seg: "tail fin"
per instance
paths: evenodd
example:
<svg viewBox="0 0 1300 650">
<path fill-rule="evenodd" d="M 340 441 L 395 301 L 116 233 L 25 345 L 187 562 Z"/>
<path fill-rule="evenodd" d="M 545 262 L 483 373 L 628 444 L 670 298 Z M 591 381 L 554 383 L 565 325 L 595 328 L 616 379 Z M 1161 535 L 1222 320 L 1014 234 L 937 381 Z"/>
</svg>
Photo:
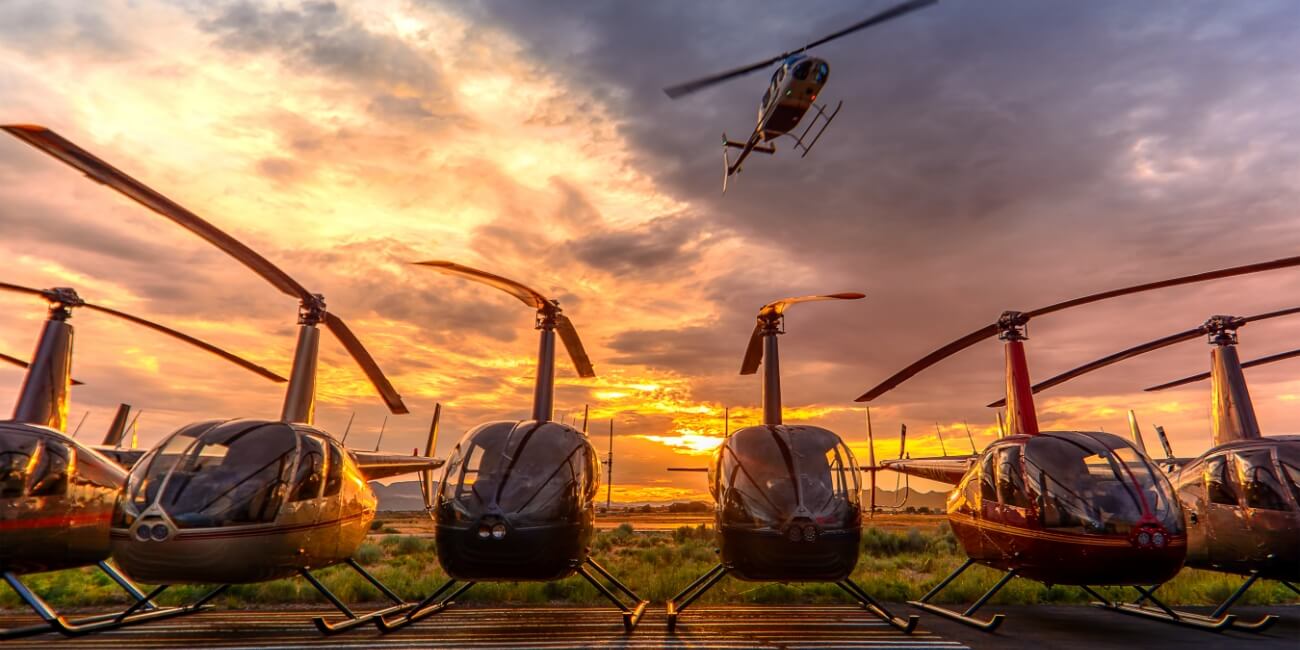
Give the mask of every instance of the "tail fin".
<svg viewBox="0 0 1300 650">
<path fill-rule="evenodd" d="M 722 192 L 725 194 L 728 184 L 729 177 L 732 173 L 728 149 L 729 145 L 729 141 L 724 131 L 723 136 L 724 175 L 722 186 Z"/>
<path fill-rule="evenodd" d="M 129 404 L 121 403 L 118 408 L 103 440 L 103 445 L 109 447 L 119 447 L 128 427 L 128 419 L 131 409 Z"/>
<path fill-rule="evenodd" d="M 877 475 L 878 467 L 877 469 L 874 448 L 874 436 L 869 406 L 866 410 L 868 442 L 868 457 L 871 493 L 870 500 L 870 515 L 873 519 L 876 511 Z"/>
<path fill-rule="evenodd" d="M 900 441 L 900 446 L 899 459 L 902 459 L 906 458 L 905 451 L 906 444 L 907 430 L 906 424 L 901 424 Z"/>
<path fill-rule="evenodd" d="M 420 486 L 425 508 L 430 511 L 433 506 L 433 487 L 431 470 L 422 470 L 420 474 Z M 439 429 L 441 405 L 437 402 L 425 450 L 425 457 L 431 457 L 435 451 Z"/>
<path fill-rule="evenodd" d="M 1128 412 L 1128 419 L 1130 431 L 1134 445 L 1144 455 L 1148 454 L 1134 410 L 1130 409 Z"/>
</svg>

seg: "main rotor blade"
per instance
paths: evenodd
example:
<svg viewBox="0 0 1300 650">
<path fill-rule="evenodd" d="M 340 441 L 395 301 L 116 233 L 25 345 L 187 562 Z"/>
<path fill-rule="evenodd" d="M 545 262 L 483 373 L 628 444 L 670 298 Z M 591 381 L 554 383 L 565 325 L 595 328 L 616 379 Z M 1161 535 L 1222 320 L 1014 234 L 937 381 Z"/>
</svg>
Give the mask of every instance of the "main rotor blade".
<svg viewBox="0 0 1300 650">
<path fill-rule="evenodd" d="M 0 361 L 6 362 L 24 369 L 28 368 L 30 364 L 26 361 L 0 352 Z M 72 385 L 84 385 L 84 383 L 74 378 L 70 380 Z"/>
<path fill-rule="evenodd" d="M 556 315 L 556 330 L 568 353 L 580 377 L 589 378 L 596 376 L 593 366 L 578 336 L 576 329 L 569 318 L 562 313 Z"/>
<path fill-rule="evenodd" d="M 0 128 L 20 139 L 86 174 L 91 179 L 107 186 L 189 230 L 233 257 L 286 294 L 307 302 L 314 300 L 312 294 L 283 271 L 247 246 L 183 207 L 47 128 L 36 125 L 5 125 Z"/>
<path fill-rule="evenodd" d="M 327 328 L 331 331 L 361 368 L 393 414 L 405 414 L 410 413 L 400 396 L 381 370 L 377 363 L 359 340 L 338 316 L 331 312 L 326 312 L 324 321 Z"/>
<path fill-rule="evenodd" d="M 740 372 L 741 375 L 750 375 L 756 373 L 761 363 L 764 352 L 762 331 L 764 326 L 761 321 L 755 326 L 748 343 Z"/>
<path fill-rule="evenodd" d="M 1198 327 L 1135 346 L 1129 348 L 1067 371 L 1034 385 L 1031 392 L 1036 393 L 1055 386 L 1077 377 L 1127 359 L 1176 344 L 1198 338 L 1205 333 L 1203 327 Z M 1005 398 L 985 405 L 990 408 L 999 408 L 1006 405 Z"/>
<path fill-rule="evenodd" d="M 1300 266 L 1300 255 L 1266 262 L 1244 265 L 1184 276 L 1097 293 L 1057 303 L 1022 314 L 1025 320 L 1070 308 L 1125 295 L 1271 270 Z M 977 330 L 942 347 L 910 365 L 854 400 L 862 403 L 870 401 L 887 392 L 916 374 L 941 360 L 978 342 L 996 335 L 1000 329 L 996 323 Z"/>
<path fill-rule="evenodd" d="M 14 292 L 45 297 L 45 291 L 14 284 L 0 282 L 0 290 L 4 290 Z"/>
<path fill-rule="evenodd" d="M 508 293 L 527 305 L 539 310 L 545 307 L 550 301 L 539 292 L 516 281 L 491 273 L 444 260 L 435 260 L 414 263 L 420 265 L 427 266 L 444 273 L 455 275 L 492 286 Z"/>
<path fill-rule="evenodd" d="M 1060 384 L 1082 375 L 1130 358 L 1202 336 L 1212 331 L 1204 324 L 1197 327 L 1132 347 L 1078 367 L 1034 385 L 1032 391 L 1036 393 Z M 1299 313 L 1300 306 L 1248 316 L 1238 320 L 1239 325 Z M 1005 399 L 987 405 L 991 407 L 999 407 L 1005 405 Z"/>
<path fill-rule="evenodd" d="M 1241 364 L 1243 369 L 1250 368 L 1293 358 L 1300 357 L 1300 349 L 1299 349 L 1258 358 Z M 1177 380 L 1143 389 L 1148 392 L 1164 390 L 1207 379 L 1212 376 L 1209 371 Z"/>
<path fill-rule="evenodd" d="M 242 367 L 263 377 L 282 384 L 288 380 L 261 366 L 211 344 L 186 334 L 162 325 L 118 310 L 89 303 L 84 303 L 84 308 L 96 311 L 117 317 L 153 330 L 198 347 Z"/>
<path fill-rule="evenodd" d="M 856 292 L 839 293 L 820 295 L 812 295 L 780 299 L 769 303 L 760 309 L 759 316 L 770 315 L 782 315 L 792 305 L 806 302 L 832 300 L 854 300 L 866 298 L 865 294 Z"/>
<path fill-rule="evenodd" d="M 893 19 L 937 2 L 937 0 L 911 0 L 876 14 L 851 26 L 814 41 L 798 49 L 786 52 L 768 59 L 684 83 L 664 88 L 664 92 L 673 100 L 714 85 L 760 70 L 780 61 L 793 54 L 804 51 L 849 34 Z"/>
</svg>

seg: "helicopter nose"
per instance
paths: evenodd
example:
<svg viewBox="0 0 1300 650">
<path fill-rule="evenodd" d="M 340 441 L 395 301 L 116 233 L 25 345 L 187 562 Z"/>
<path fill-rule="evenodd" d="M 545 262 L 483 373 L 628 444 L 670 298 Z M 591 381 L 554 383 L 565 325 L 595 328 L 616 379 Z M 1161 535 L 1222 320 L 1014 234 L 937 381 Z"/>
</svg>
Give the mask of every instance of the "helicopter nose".
<svg viewBox="0 0 1300 650">
<path fill-rule="evenodd" d="M 150 517 L 140 519 L 135 525 L 133 529 L 133 536 L 137 541 L 144 542 L 162 542 L 170 539 L 173 533 L 173 529 L 166 521 L 159 517 Z"/>
</svg>

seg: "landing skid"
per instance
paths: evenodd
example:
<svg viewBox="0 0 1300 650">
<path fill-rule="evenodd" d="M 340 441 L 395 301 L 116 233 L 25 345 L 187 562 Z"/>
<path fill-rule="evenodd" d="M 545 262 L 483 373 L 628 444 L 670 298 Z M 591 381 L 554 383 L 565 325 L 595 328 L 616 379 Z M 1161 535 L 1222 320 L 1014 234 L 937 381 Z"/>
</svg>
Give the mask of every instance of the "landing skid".
<svg viewBox="0 0 1300 650">
<path fill-rule="evenodd" d="M 702 595 L 714 586 L 733 569 L 724 564 L 718 564 L 698 578 L 667 602 L 667 623 L 669 631 L 675 630 L 680 614 Z M 905 619 L 893 615 L 880 603 L 873 598 L 855 582 L 848 578 L 833 583 L 847 593 L 862 607 L 905 634 L 912 633 L 918 622 L 918 617 L 910 615 Z"/>
<path fill-rule="evenodd" d="M 196 613 L 207 609 L 207 603 L 225 590 L 226 586 L 219 587 L 193 604 L 179 607 L 158 607 L 152 601 L 166 589 L 167 585 L 161 585 L 146 595 L 112 566 L 100 561 L 97 566 L 134 599 L 134 603 L 122 612 L 92 616 L 71 620 L 59 614 L 24 584 L 16 574 L 9 572 L 3 573 L 4 579 L 20 598 L 45 621 L 40 624 L 0 631 L 0 640 L 19 638 L 52 632 L 57 632 L 70 638 L 146 622 Z"/>
<path fill-rule="evenodd" d="M 333 623 L 322 616 L 314 616 L 313 621 L 318 630 L 325 635 L 339 634 L 369 622 L 382 620 L 384 616 L 407 611 L 417 606 L 405 601 L 362 567 L 353 558 L 348 558 L 345 563 L 392 602 L 392 606 L 361 615 L 355 613 L 323 584 L 308 569 L 300 569 L 299 573 L 319 592 L 344 614 L 345 618 Z"/>
<path fill-rule="evenodd" d="M 576 572 L 595 587 L 597 591 L 612 602 L 621 612 L 625 631 L 629 633 L 634 630 L 649 605 L 649 601 L 640 598 L 629 588 L 591 558 L 576 567 Z M 458 580 L 450 579 L 422 601 L 404 614 L 393 618 L 378 617 L 373 620 L 380 631 L 387 634 L 445 610 L 454 604 L 455 599 L 477 583 L 471 581 L 458 584 Z M 603 584 L 588 568 L 613 585 L 613 590 Z M 628 604 L 621 595 L 631 600 Z"/>
<path fill-rule="evenodd" d="M 1005 614 L 998 613 L 986 620 L 974 618 L 974 614 L 982 607 L 1016 575 L 1016 570 L 1009 571 L 990 589 L 966 610 L 960 613 L 928 602 L 976 562 L 972 558 L 968 560 L 945 578 L 918 601 L 908 601 L 912 606 L 983 631 L 991 632 L 997 629 L 1005 619 Z"/>
<path fill-rule="evenodd" d="M 1258 572 L 1252 572 L 1245 582 L 1210 614 L 1206 615 L 1176 610 L 1161 602 L 1155 595 L 1158 585 L 1149 589 L 1135 587 L 1141 597 L 1133 603 L 1110 602 L 1100 597 L 1095 605 L 1109 610 L 1215 631 L 1220 631 L 1228 628 L 1246 632 L 1261 632 L 1272 626 L 1279 618 L 1275 615 L 1267 615 L 1256 621 L 1239 621 L 1236 616 L 1227 612 L 1250 588 L 1260 577 Z M 1300 588 L 1286 581 L 1281 582 L 1286 586 L 1300 595 Z M 1145 605 L 1148 600 L 1152 605 Z"/>
</svg>

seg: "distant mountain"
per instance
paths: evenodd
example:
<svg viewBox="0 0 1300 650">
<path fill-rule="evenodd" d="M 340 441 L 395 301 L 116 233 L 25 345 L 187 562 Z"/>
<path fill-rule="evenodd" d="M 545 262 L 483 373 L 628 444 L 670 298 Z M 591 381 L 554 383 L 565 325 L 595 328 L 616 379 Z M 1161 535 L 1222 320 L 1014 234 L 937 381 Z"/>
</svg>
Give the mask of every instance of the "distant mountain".
<svg viewBox="0 0 1300 650">
<path fill-rule="evenodd" d="M 424 509 L 418 481 L 401 481 L 386 486 L 375 482 L 370 483 L 379 499 L 379 511 L 420 511 Z M 942 512 L 945 508 L 947 493 L 941 492 L 923 492 L 908 488 L 898 491 L 883 489 L 877 489 L 876 505 L 882 508 L 889 508 L 902 500 L 902 494 L 906 492 L 907 498 L 902 507 L 928 508 Z M 870 489 L 864 489 L 862 494 L 864 509 L 870 498 Z"/>
</svg>

